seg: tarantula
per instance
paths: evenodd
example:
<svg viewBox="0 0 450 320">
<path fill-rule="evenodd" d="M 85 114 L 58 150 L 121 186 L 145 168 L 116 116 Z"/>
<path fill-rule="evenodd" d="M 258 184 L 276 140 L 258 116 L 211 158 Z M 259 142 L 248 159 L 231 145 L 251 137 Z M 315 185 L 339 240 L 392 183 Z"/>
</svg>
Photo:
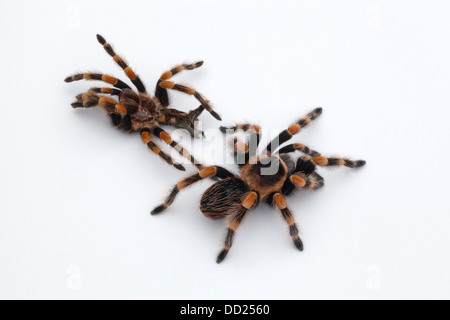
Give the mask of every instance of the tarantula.
<svg viewBox="0 0 450 320">
<path fill-rule="evenodd" d="M 172 204 L 179 191 L 203 179 L 212 177 L 220 179 L 203 193 L 200 203 L 200 209 L 205 216 L 211 219 L 221 219 L 231 215 L 231 220 L 229 224 L 224 246 L 217 258 L 217 263 L 221 262 L 227 255 L 232 245 L 235 232 L 248 211 L 256 207 L 260 201 L 277 207 L 280 211 L 289 228 L 289 232 L 297 249 L 303 252 L 303 247 L 294 218 L 286 203 L 285 197 L 291 194 L 295 189 L 302 190 L 317 190 L 324 186 L 324 180 L 316 171 L 316 167 L 345 166 L 351 168 L 361 167 L 367 163 L 363 160 L 354 161 L 342 158 L 328 158 L 300 143 L 290 144 L 278 149 L 281 145 L 289 140 L 304 127 L 321 114 L 322 108 L 317 108 L 282 132 L 268 145 L 262 154 L 257 155 L 256 150 L 260 140 L 260 129 L 257 125 L 241 124 L 231 128 L 221 127 L 221 131 L 236 130 L 248 131 L 250 138 L 246 143 L 234 140 L 234 151 L 236 160 L 239 160 L 240 173 L 238 177 L 221 166 L 207 166 L 196 174 L 184 179 L 177 183 L 164 203 L 154 209 L 151 213 L 157 214 L 163 211 Z M 289 153 L 299 151 L 305 154 L 295 162 Z M 253 151 L 250 147 L 252 141 L 257 145 Z"/>
<path fill-rule="evenodd" d="M 163 73 L 156 85 L 154 97 L 147 93 L 143 82 L 120 56 L 116 54 L 111 46 L 101 35 L 97 35 L 97 39 L 105 50 L 124 71 L 127 76 L 138 90 L 137 93 L 124 82 L 110 75 L 90 72 L 86 73 L 75 74 L 66 78 L 64 82 L 71 82 L 81 80 L 100 80 L 115 87 L 92 88 L 88 91 L 77 96 L 77 101 L 72 103 L 72 107 L 77 108 L 81 107 L 88 108 L 96 106 L 101 106 L 111 118 L 113 124 L 123 131 L 134 132 L 139 132 L 144 143 L 155 153 L 161 157 L 164 161 L 180 170 L 185 171 L 184 166 L 176 162 L 167 154 L 152 140 L 151 136 L 155 135 L 180 153 L 180 155 L 188 159 L 198 168 L 202 168 L 201 164 L 191 155 L 172 139 L 170 135 L 159 126 L 167 125 L 188 130 L 193 137 L 197 132 L 194 123 L 205 109 L 217 120 L 221 120 L 220 116 L 213 110 L 209 103 L 202 95 L 192 88 L 169 81 L 170 78 L 184 70 L 192 70 L 202 66 L 203 61 L 190 64 L 183 64 Z M 194 96 L 201 104 L 198 108 L 186 113 L 169 107 L 169 98 L 167 88 Z M 117 95 L 118 101 L 111 97 Z"/>
</svg>

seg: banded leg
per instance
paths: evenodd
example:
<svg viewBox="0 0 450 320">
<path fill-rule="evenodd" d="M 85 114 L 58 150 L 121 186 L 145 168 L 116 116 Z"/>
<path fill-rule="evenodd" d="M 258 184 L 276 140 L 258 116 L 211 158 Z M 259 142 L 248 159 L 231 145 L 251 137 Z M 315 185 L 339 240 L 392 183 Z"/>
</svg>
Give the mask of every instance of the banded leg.
<svg viewBox="0 0 450 320">
<path fill-rule="evenodd" d="M 249 132 L 250 134 L 249 143 L 252 148 L 255 143 L 254 147 L 255 151 L 258 147 L 260 142 L 261 134 L 261 130 L 259 126 L 246 123 L 242 124 L 239 124 L 235 126 L 229 127 L 220 126 L 220 130 L 221 132 L 227 134 L 233 134 L 237 131 Z"/>
<path fill-rule="evenodd" d="M 185 64 L 177 66 L 168 71 L 163 73 L 157 83 L 155 91 L 155 95 L 163 106 L 166 107 L 169 105 L 169 99 L 168 94 L 166 89 L 160 86 L 161 81 L 164 81 L 170 79 L 170 78 L 184 70 L 193 70 L 203 65 L 203 61 L 201 61 L 191 64 Z"/>
<path fill-rule="evenodd" d="M 100 87 L 102 88 L 96 87 L 92 88 L 88 90 L 91 91 L 95 93 L 108 94 L 112 96 L 119 96 L 122 92 L 121 90 L 107 87 Z M 109 115 L 111 119 L 114 126 L 119 126 L 122 120 L 122 116 L 119 114 L 114 113 Z"/>
<path fill-rule="evenodd" d="M 348 159 L 342 158 L 338 158 L 334 157 L 332 158 L 328 158 L 321 156 L 317 156 L 312 158 L 313 163 L 322 167 L 339 166 L 345 166 L 351 168 L 356 168 L 364 166 L 367 162 L 365 160 L 361 160 L 353 161 Z"/>
<path fill-rule="evenodd" d="M 292 138 L 293 135 L 299 132 L 302 128 L 307 126 L 310 122 L 316 119 L 322 112 L 322 108 L 317 108 L 293 124 L 287 129 L 281 132 L 265 149 L 270 153 L 275 150 L 285 142 Z"/>
<path fill-rule="evenodd" d="M 173 82 L 164 80 L 159 83 L 159 86 L 165 89 L 170 89 L 188 94 L 189 95 L 193 95 L 204 107 L 212 116 L 218 120 L 221 120 L 221 118 L 212 108 L 209 103 L 209 101 L 205 100 L 201 94 L 196 91 L 196 90 L 186 86 L 178 84 L 176 84 Z"/>
<path fill-rule="evenodd" d="M 106 41 L 101 35 L 97 34 L 97 38 L 98 42 L 102 45 L 105 50 L 124 71 L 127 76 L 132 82 L 138 90 L 138 91 L 142 93 L 146 93 L 146 90 L 144 85 L 140 78 L 135 73 L 121 57 L 115 53 L 111 45 L 108 43 Z"/>
<path fill-rule="evenodd" d="M 188 160 L 195 166 L 199 169 L 203 169 L 203 165 L 197 160 L 187 151 L 182 147 L 175 141 L 173 140 L 169 134 L 161 128 L 156 126 L 153 130 L 153 134 L 158 137 L 174 149 L 183 157 Z"/>
<path fill-rule="evenodd" d="M 88 108 L 93 107 L 98 105 L 105 109 L 105 110 L 109 115 L 113 114 L 117 114 L 121 116 L 126 116 L 128 112 L 126 107 L 110 97 L 98 95 L 93 91 L 88 91 L 88 92 L 81 94 L 76 97 L 78 101 L 72 103 L 72 107 L 76 108 L 81 107 Z"/>
<path fill-rule="evenodd" d="M 95 93 L 108 94 L 114 96 L 121 96 L 119 95 L 123 92 L 121 90 L 107 87 L 101 87 L 103 88 L 96 87 L 94 87 L 88 90 L 91 91 Z"/>
<path fill-rule="evenodd" d="M 273 200 L 280 211 L 281 211 L 282 215 L 289 227 L 290 236 L 291 236 L 294 243 L 294 244 L 298 250 L 303 251 L 303 244 L 298 234 L 298 229 L 296 225 L 295 220 L 287 206 L 286 202 L 282 194 L 278 193 L 277 193 L 273 195 Z"/>
<path fill-rule="evenodd" d="M 162 212 L 168 208 L 174 201 L 177 195 L 180 191 L 197 182 L 204 179 L 211 177 L 217 177 L 222 179 L 235 176 L 230 172 L 222 167 L 214 166 L 208 166 L 198 172 L 198 173 L 184 179 L 177 183 L 172 190 L 169 195 L 163 203 L 151 211 L 151 214 L 154 215 Z"/>
<path fill-rule="evenodd" d="M 236 162 L 239 165 L 243 165 L 249 162 L 249 159 L 257 154 L 258 145 L 260 141 L 261 131 L 259 126 L 246 123 L 244 124 L 239 124 L 235 126 L 229 127 L 220 126 L 221 132 L 232 135 L 239 131 L 241 131 L 245 133 L 248 132 L 249 136 L 245 143 L 238 141 L 237 137 L 234 138 L 233 145 L 233 150 Z"/>
<path fill-rule="evenodd" d="M 278 150 L 277 153 L 281 154 L 286 153 L 291 153 L 297 151 L 299 151 L 305 154 L 313 157 L 318 156 L 320 156 L 320 153 L 314 150 L 313 150 L 306 146 L 300 143 L 294 143 L 296 144 L 291 144 L 284 147 Z"/>
<path fill-rule="evenodd" d="M 290 176 L 289 179 L 294 186 L 298 189 L 304 189 L 314 191 L 319 189 L 323 187 L 324 185 L 324 181 L 323 177 L 318 174 L 314 172 L 307 176 L 301 173 L 295 173 Z"/>
<path fill-rule="evenodd" d="M 184 171 L 186 170 L 183 165 L 180 164 L 175 162 L 172 158 L 161 150 L 161 148 L 152 141 L 151 140 L 151 136 L 149 132 L 147 131 L 142 131 L 141 134 L 141 138 L 142 140 L 149 148 L 152 151 L 164 160 L 164 161 L 170 165 L 174 166 L 175 168 L 179 170 Z"/>
<path fill-rule="evenodd" d="M 225 240 L 224 247 L 219 254 L 216 261 L 218 263 L 222 262 L 227 255 L 233 243 L 234 235 L 236 231 L 243 219 L 246 213 L 252 208 L 256 206 L 258 199 L 258 194 L 255 192 L 249 192 L 245 197 L 242 202 L 241 206 L 238 211 L 232 219 L 228 226 L 227 233 Z"/>
<path fill-rule="evenodd" d="M 67 77 L 64 81 L 68 83 L 75 81 L 84 80 L 96 80 L 111 84 L 112 85 L 116 88 L 121 89 L 127 89 L 125 88 L 131 89 L 127 84 L 119 79 L 109 75 L 98 73 L 94 73 L 88 72 L 86 73 L 74 74 L 74 75 Z"/>
</svg>

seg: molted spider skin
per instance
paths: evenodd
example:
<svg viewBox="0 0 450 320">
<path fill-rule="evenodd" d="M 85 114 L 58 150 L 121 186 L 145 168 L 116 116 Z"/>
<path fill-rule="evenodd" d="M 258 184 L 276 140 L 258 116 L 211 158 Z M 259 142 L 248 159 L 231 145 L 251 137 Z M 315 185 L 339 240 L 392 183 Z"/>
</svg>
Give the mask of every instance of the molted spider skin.
<svg viewBox="0 0 450 320">
<path fill-rule="evenodd" d="M 207 189 L 201 198 L 200 209 L 204 215 L 208 218 L 215 220 L 224 218 L 229 215 L 234 213 L 241 205 L 241 199 L 244 194 L 249 191 L 249 187 L 242 179 L 232 177 L 234 178 L 227 178 L 217 182 Z"/>
<path fill-rule="evenodd" d="M 152 151 L 169 164 L 180 170 L 185 170 L 184 166 L 177 163 L 152 140 L 153 135 L 173 148 L 182 156 L 190 161 L 199 169 L 204 168 L 199 162 L 176 142 L 160 126 L 167 125 L 187 130 L 193 136 L 203 132 L 196 130 L 194 123 L 205 109 L 217 120 L 221 120 L 220 116 L 213 110 L 209 102 L 198 92 L 192 88 L 169 81 L 175 75 L 185 70 L 193 70 L 203 65 L 203 61 L 190 64 L 179 65 L 163 73 L 157 83 L 154 97 L 147 92 L 144 84 L 140 78 L 121 56 L 117 55 L 110 44 L 101 36 L 97 34 L 97 39 L 104 49 L 123 70 L 125 74 L 139 92 L 135 92 L 126 82 L 112 76 L 105 74 L 89 72 L 75 74 L 66 78 L 64 82 L 70 82 L 82 80 L 93 80 L 103 82 L 107 87 L 96 87 L 76 96 L 77 101 L 71 104 L 75 108 L 88 108 L 99 106 L 103 108 L 111 119 L 114 126 L 126 132 L 139 132 L 143 141 L 148 147 Z M 168 107 L 170 102 L 167 90 L 178 91 L 193 96 L 201 103 L 199 107 L 187 113 Z"/>
<path fill-rule="evenodd" d="M 240 170 L 240 174 L 235 176 L 223 168 L 216 166 L 205 167 L 197 174 L 182 180 L 176 185 L 164 203 L 154 209 L 151 214 L 161 213 L 171 205 L 179 191 L 196 182 L 208 178 L 214 177 L 224 179 L 215 183 L 205 191 L 201 199 L 200 208 L 205 216 L 212 219 L 219 219 L 229 216 L 231 217 L 224 242 L 224 246 L 217 257 L 216 262 L 220 264 L 227 255 L 233 243 L 234 235 L 249 210 L 253 209 L 262 201 L 277 208 L 289 228 L 289 233 L 294 245 L 298 250 L 303 251 L 303 243 L 299 236 L 299 231 L 292 213 L 288 207 L 286 197 L 296 190 L 305 190 L 314 191 L 324 187 L 324 180 L 316 171 L 318 167 L 344 166 L 350 168 L 357 168 L 366 165 L 364 160 L 353 161 L 345 158 L 325 157 L 318 152 L 300 143 L 293 144 L 282 147 L 281 145 L 290 139 L 304 127 L 321 114 L 322 108 L 317 108 L 280 133 L 277 139 L 273 140 L 260 155 L 256 155 L 256 148 L 252 149 L 248 144 L 234 139 L 234 155 Z M 229 129 L 252 130 L 254 136 L 259 136 L 260 132 L 258 126 L 246 124 L 228 128 L 222 127 L 220 131 L 225 132 Z M 299 158 L 295 162 L 289 154 L 298 151 L 305 154 Z M 244 159 L 244 163 L 237 162 Z"/>
</svg>

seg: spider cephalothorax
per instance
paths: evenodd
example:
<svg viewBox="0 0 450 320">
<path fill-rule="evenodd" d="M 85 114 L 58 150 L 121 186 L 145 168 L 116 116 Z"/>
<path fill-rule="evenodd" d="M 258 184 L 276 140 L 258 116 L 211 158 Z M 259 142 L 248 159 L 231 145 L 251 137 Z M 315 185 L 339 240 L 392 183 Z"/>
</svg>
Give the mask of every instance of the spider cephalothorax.
<svg viewBox="0 0 450 320">
<path fill-rule="evenodd" d="M 101 36 L 97 34 L 97 39 L 106 51 L 123 70 L 139 92 L 136 92 L 124 82 L 110 75 L 89 72 L 76 74 L 66 78 L 65 82 L 70 82 L 84 79 L 102 81 L 115 87 L 92 88 L 88 91 L 77 96 L 77 101 L 71 104 L 75 108 L 81 107 L 88 108 L 101 105 L 112 119 L 112 123 L 120 129 L 131 132 L 139 132 L 144 143 L 164 160 L 178 169 L 186 170 L 181 164 L 176 163 L 169 155 L 165 153 L 152 141 L 151 136 L 155 135 L 175 149 L 184 157 L 188 159 L 199 168 L 203 167 L 192 156 L 172 139 L 169 134 L 159 126 L 168 125 L 178 128 L 185 129 L 193 136 L 198 132 L 194 124 L 198 117 L 205 109 L 213 115 L 216 119 L 221 120 L 219 115 L 214 111 L 207 100 L 195 90 L 189 87 L 168 81 L 173 76 L 184 70 L 193 70 L 203 65 L 202 61 L 196 63 L 180 65 L 162 74 L 156 85 L 155 96 L 148 94 L 142 81 L 121 57 L 116 54 L 110 44 Z M 169 107 L 168 89 L 182 92 L 193 96 L 202 104 L 197 108 L 187 113 Z M 117 100 L 112 97 L 116 96 Z"/>
<path fill-rule="evenodd" d="M 322 156 L 317 152 L 299 143 L 292 144 L 279 148 L 283 144 L 322 113 L 322 108 L 317 108 L 282 132 L 269 144 L 261 155 L 255 155 L 260 139 L 260 130 L 258 126 L 246 124 L 238 125 L 231 128 L 221 128 L 222 132 L 240 130 L 250 132 L 250 140 L 245 143 L 234 140 L 235 158 L 240 167 L 240 175 L 235 175 L 222 167 L 216 166 L 205 167 L 196 174 L 180 181 L 174 188 L 164 203 L 153 210 L 152 214 L 160 213 L 172 204 L 179 191 L 203 179 L 211 177 L 222 179 L 208 188 L 201 197 L 200 208 L 205 216 L 212 219 L 231 217 L 224 246 L 217 258 L 218 264 L 224 259 L 232 245 L 234 233 L 248 211 L 256 207 L 260 201 L 270 205 L 274 205 L 278 208 L 289 227 L 289 232 L 296 247 L 302 252 L 303 247 L 294 218 L 287 206 L 285 198 L 295 190 L 316 190 L 324 186 L 324 179 L 316 171 L 316 167 L 343 166 L 351 168 L 362 167 L 366 162 L 362 160 L 354 161 L 342 158 L 327 158 Z M 289 154 L 300 150 L 304 155 L 295 161 Z M 256 148 L 250 148 L 251 141 L 255 141 Z"/>
</svg>

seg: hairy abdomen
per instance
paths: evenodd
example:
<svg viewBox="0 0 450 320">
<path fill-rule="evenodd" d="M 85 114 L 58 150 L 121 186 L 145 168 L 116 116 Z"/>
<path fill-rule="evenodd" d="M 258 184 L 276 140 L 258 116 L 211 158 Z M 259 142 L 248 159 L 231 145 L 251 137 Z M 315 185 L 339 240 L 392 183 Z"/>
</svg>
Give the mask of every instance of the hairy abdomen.
<svg viewBox="0 0 450 320">
<path fill-rule="evenodd" d="M 238 178 L 228 178 L 217 182 L 206 190 L 202 196 L 200 209 L 205 216 L 211 219 L 221 219 L 231 214 L 235 213 L 237 209 L 241 206 L 241 199 L 244 193 L 246 193 L 249 189 L 245 182 Z"/>
</svg>

